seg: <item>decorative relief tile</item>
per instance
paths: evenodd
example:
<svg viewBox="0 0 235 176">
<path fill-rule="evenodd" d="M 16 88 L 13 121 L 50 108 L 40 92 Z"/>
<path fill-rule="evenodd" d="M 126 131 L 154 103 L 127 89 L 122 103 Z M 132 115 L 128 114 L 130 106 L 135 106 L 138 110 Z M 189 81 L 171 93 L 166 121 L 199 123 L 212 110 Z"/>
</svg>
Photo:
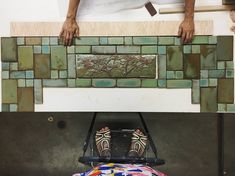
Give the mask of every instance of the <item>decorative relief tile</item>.
<svg viewBox="0 0 235 176">
<path fill-rule="evenodd" d="M 103 78 L 112 77 L 128 77 L 142 77 L 155 78 L 156 76 L 156 56 L 154 55 L 145 55 L 139 56 L 141 55 L 77 55 L 76 67 L 77 69 L 77 77 L 84 77 L 82 78 L 89 77 Z"/>
<path fill-rule="evenodd" d="M 182 47 L 180 46 L 171 46 L 167 47 L 167 70 L 182 70 L 183 68 L 183 60 Z"/>
<path fill-rule="evenodd" d="M 51 46 L 51 68 L 54 69 L 62 70 L 63 69 L 67 69 L 67 62 L 66 47 L 62 46 Z"/>
<path fill-rule="evenodd" d="M 201 69 L 216 69 L 217 64 L 216 47 L 217 46 L 209 45 L 201 45 Z"/>
</svg>

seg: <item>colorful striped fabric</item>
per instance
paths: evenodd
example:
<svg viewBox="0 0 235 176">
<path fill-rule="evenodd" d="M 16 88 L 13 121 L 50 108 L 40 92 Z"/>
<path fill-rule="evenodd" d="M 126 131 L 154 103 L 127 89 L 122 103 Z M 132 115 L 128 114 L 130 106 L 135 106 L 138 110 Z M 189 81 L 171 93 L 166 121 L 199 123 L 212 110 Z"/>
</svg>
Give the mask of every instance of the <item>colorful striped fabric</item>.
<svg viewBox="0 0 235 176">
<path fill-rule="evenodd" d="M 115 176 L 155 176 L 167 176 L 167 175 L 155 170 L 148 166 L 142 165 L 124 164 L 109 163 L 109 164 L 100 165 L 93 168 L 86 172 L 82 173 L 77 173 L 72 176 L 75 176 Z"/>
</svg>

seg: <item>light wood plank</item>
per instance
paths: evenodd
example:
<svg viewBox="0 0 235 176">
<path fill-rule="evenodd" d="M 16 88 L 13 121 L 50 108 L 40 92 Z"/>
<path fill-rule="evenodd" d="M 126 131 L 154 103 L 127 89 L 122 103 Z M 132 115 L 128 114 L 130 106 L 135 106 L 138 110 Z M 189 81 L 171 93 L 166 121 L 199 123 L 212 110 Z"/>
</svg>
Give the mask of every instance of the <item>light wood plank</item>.
<svg viewBox="0 0 235 176">
<path fill-rule="evenodd" d="M 195 12 L 206 12 L 223 11 L 228 11 L 234 8 L 235 8 L 235 5 L 231 6 L 233 5 L 227 6 L 229 5 L 216 5 L 212 6 L 201 6 L 195 7 Z M 160 14 L 167 14 L 180 13 L 184 13 L 184 6 L 180 6 L 182 7 L 166 8 L 160 8 L 159 11 Z"/>
<path fill-rule="evenodd" d="M 178 27 L 182 21 L 144 21 L 146 22 L 79 22 L 80 36 L 143 36 L 143 35 L 147 36 L 151 36 L 155 35 L 159 36 L 164 35 L 177 35 L 178 31 Z M 62 22 L 11 22 L 10 32 L 11 36 L 58 36 L 60 32 L 61 28 L 63 24 Z M 213 21 L 195 21 L 195 35 L 213 35 Z"/>
</svg>

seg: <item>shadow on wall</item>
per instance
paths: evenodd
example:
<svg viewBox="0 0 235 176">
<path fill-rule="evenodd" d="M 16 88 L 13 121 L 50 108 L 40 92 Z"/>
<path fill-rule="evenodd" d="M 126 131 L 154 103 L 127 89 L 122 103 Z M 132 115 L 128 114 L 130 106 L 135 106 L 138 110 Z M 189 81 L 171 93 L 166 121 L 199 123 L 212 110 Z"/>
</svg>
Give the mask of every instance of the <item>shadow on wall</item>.
<svg viewBox="0 0 235 176">
<path fill-rule="evenodd" d="M 91 0 L 80 0 L 80 3 L 78 11 L 78 16 L 96 14 L 102 15 L 115 13 L 118 12 L 128 10 L 132 10 L 142 8 L 149 0 L 135 0 L 133 4 L 133 0 L 95 0 L 97 1 Z M 66 0 L 58 0 L 58 4 L 60 12 L 60 17 L 65 17 L 67 12 L 68 2 L 70 1 Z M 183 0 L 150 0 L 153 4 L 170 4 L 181 3 L 185 1 Z"/>
</svg>

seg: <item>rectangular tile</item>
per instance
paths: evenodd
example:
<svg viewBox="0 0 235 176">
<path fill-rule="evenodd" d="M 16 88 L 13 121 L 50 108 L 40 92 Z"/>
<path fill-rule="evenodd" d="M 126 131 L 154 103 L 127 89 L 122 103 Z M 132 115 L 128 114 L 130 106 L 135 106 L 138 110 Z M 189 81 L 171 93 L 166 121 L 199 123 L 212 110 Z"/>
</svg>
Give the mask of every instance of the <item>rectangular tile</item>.
<svg viewBox="0 0 235 176">
<path fill-rule="evenodd" d="M 227 104 L 227 110 L 228 112 L 232 112 L 235 113 L 235 104 Z"/>
<path fill-rule="evenodd" d="M 133 44 L 133 40 L 131 39 L 134 37 L 124 37 L 124 44 L 127 45 L 132 45 Z"/>
<path fill-rule="evenodd" d="M 18 111 L 21 112 L 33 112 L 34 110 L 34 97 L 33 88 L 18 88 L 17 95 L 18 93 Z"/>
<path fill-rule="evenodd" d="M 17 80 L 2 80 L 2 103 L 17 103 Z"/>
<path fill-rule="evenodd" d="M 117 46 L 117 53 L 122 54 L 136 54 L 140 53 L 140 46 Z"/>
<path fill-rule="evenodd" d="M 200 103 L 200 111 L 203 112 L 215 112 L 213 113 L 217 112 L 217 88 L 210 87 L 208 88 L 201 88 L 200 93 L 201 100 Z"/>
<path fill-rule="evenodd" d="M 62 46 L 51 46 L 51 68 L 54 69 L 62 70 L 63 69 L 67 69 L 67 62 L 66 47 Z"/>
<path fill-rule="evenodd" d="M 75 44 L 78 45 L 99 45 L 99 38 L 97 37 L 80 37 L 78 40 L 76 37 L 75 41 Z"/>
<path fill-rule="evenodd" d="M 130 88 L 140 87 L 141 85 L 141 80 L 139 79 L 118 79 L 117 82 L 117 87 Z"/>
<path fill-rule="evenodd" d="M 42 44 L 41 37 L 26 37 L 25 39 L 26 45 L 41 45 Z"/>
<path fill-rule="evenodd" d="M 92 46 L 92 53 L 95 54 L 112 54 L 116 53 L 116 46 Z"/>
<path fill-rule="evenodd" d="M 68 54 L 67 58 L 68 56 L 68 78 L 76 78 L 76 59 L 74 54 Z"/>
<path fill-rule="evenodd" d="M 218 36 L 217 39 L 217 60 L 233 60 L 233 36 Z"/>
<path fill-rule="evenodd" d="M 221 103 L 233 103 L 234 101 L 234 79 L 218 79 L 218 102 Z"/>
<path fill-rule="evenodd" d="M 156 37 L 133 37 L 133 44 L 136 45 L 156 45 L 158 42 L 158 38 Z"/>
<path fill-rule="evenodd" d="M 201 45 L 201 69 L 216 69 L 217 63 L 216 46 L 212 45 Z"/>
<path fill-rule="evenodd" d="M 158 78 L 162 79 L 166 78 L 166 55 L 159 55 L 158 60 Z"/>
<path fill-rule="evenodd" d="M 208 75 L 209 73 L 209 78 L 224 78 L 225 76 L 225 70 L 209 70 Z"/>
<path fill-rule="evenodd" d="M 133 78 L 140 77 L 155 78 L 156 76 L 156 55 L 102 55 L 77 55 L 76 58 L 77 77 L 82 78 L 86 78 L 90 77 L 97 78 L 105 78 L 116 77 L 120 78 L 122 77 L 126 78 L 135 77 Z"/>
<path fill-rule="evenodd" d="M 146 88 L 156 88 L 158 84 L 158 83 L 157 79 L 142 79 L 141 87 Z"/>
<path fill-rule="evenodd" d="M 32 46 L 19 46 L 18 49 L 18 64 L 19 70 L 24 70 L 33 69 L 33 50 Z"/>
<path fill-rule="evenodd" d="M 50 55 L 46 54 L 35 54 L 34 59 L 35 78 L 50 78 Z"/>
<path fill-rule="evenodd" d="M 183 60 L 182 47 L 180 46 L 168 46 L 167 49 L 167 70 L 170 71 L 179 70 L 183 70 Z"/>
<path fill-rule="evenodd" d="M 117 45 L 124 44 L 124 38 L 122 37 L 108 37 L 108 44 L 111 45 Z"/>
<path fill-rule="evenodd" d="M 167 88 L 191 88 L 192 86 L 192 81 L 190 80 L 167 80 Z"/>
<path fill-rule="evenodd" d="M 67 87 L 67 79 L 43 79 L 43 86 L 46 87 Z"/>
<path fill-rule="evenodd" d="M 116 85 L 116 79 L 92 79 L 92 86 L 97 88 L 101 87 L 100 88 L 110 87 L 108 88 L 112 87 L 115 87 Z"/>
<path fill-rule="evenodd" d="M 76 79 L 76 87 L 91 87 L 91 79 Z"/>
<path fill-rule="evenodd" d="M 11 72 L 10 73 L 10 78 L 14 79 L 25 78 L 26 78 L 25 71 L 13 71 Z"/>
<path fill-rule="evenodd" d="M 199 104 L 200 102 L 200 84 L 199 80 L 192 80 L 192 104 Z"/>
<path fill-rule="evenodd" d="M 200 77 L 200 55 L 198 54 L 184 54 L 184 78 L 189 79 L 199 79 Z"/>
<path fill-rule="evenodd" d="M 142 46 L 141 49 L 142 54 L 157 54 L 158 53 L 157 49 L 158 51 L 158 47 L 156 46 Z"/>
<path fill-rule="evenodd" d="M 16 38 L 1 38 L 1 60 L 6 62 L 17 61 L 17 51 Z"/>
<path fill-rule="evenodd" d="M 158 45 L 174 45 L 175 39 L 174 37 L 158 37 Z"/>
<path fill-rule="evenodd" d="M 208 44 L 209 43 L 209 39 L 208 36 L 195 36 L 192 42 L 192 44 Z"/>
<path fill-rule="evenodd" d="M 76 46 L 75 49 L 75 53 L 82 53 L 86 54 L 91 53 L 91 46 L 86 46 L 78 45 L 80 46 Z"/>
</svg>

